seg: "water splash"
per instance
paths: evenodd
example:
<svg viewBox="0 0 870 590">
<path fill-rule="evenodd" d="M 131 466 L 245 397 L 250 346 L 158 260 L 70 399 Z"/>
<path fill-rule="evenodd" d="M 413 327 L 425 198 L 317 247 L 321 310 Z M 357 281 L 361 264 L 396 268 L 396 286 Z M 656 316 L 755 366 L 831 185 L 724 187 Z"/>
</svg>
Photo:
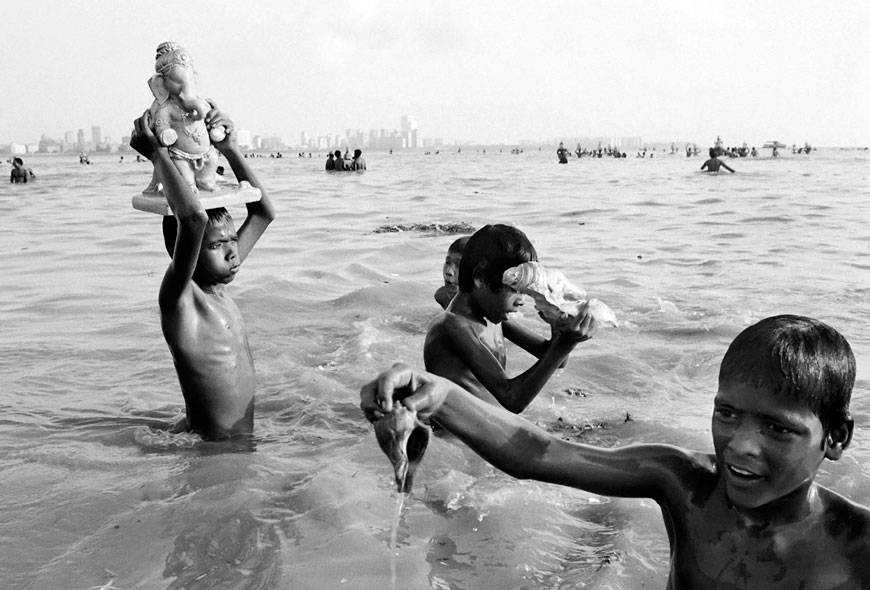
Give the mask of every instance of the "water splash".
<svg viewBox="0 0 870 590">
<path fill-rule="evenodd" d="M 407 495 L 404 493 L 397 493 L 396 509 L 394 515 L 391 532 L 389 545 L 390 555 L 390 586 L 391 590 L 395 590 L 397 586 L 397 560 L 398 556 L 397 545 L 397 535 L 402 513 Z"/>
</svg>

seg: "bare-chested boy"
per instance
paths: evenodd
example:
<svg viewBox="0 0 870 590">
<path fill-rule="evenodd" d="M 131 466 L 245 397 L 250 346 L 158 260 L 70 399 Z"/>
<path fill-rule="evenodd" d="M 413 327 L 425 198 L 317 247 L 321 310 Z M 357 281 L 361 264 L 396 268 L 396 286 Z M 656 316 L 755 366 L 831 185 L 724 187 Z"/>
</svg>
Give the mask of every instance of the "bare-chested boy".
<svg viewBox="0 0 870 590">
<path fill-rule="evenodd" d="M 714 173 L 718 173 L 721 167 L 733 173 L 736 171 L 720 160 L 716 151 L 714 148 L 710 148 L 709 153 L 710 158 L 703 163 L 700 169 L 703 171 Z"/>
<path fill-rule="evenodd" d="M 136 121 L 131 145 L 152 161 L 162 180 L 165 195 L 174 214 L 164 218 L 164 237 L 172 260 L 164 276 L 159 293 L 159 303 L 163 333 L 172 353 L 185 402 L 188 428 L 209 440 L 252 433 L 255 384 L 254 365 L 242 316 L 226 289 L 257 241 L 275 216 L 271 201 L 237 147 L 233 123 L 213 105 L 205 120 L 209 128 L 223 126 L 227 129 L 226 139 L 213 144 L 227 160 L 238 180 L 247 182 L 263 191 L 260 201 L 247 204 L 248 216 L 237 233 L 231 215 L 224 209 L 205 210 L 198 197 L 186 183 L 170 159 L 167 149 L 161 146 L 151 131 L 151 120 L 148 112 Z"/>
<path fill-rule="evenodd" d="M 515 325 L 510 332 L 511 340 L 538 358 L 534 366 L 512 379 L 506 373 L 506 357 L 502 323 L 523 305 L 522 294 L 502 284 L 504 270 L 525 262 L 537 260 L 535 249 L 522 231 L 506 225 L 488 225 L 475 232 L 466 244 L 459 264 L 458 291 L 442 314 L 430 325 L 424 346 L 424 361 L 427 370 L 451 380 L 487 402 L 499 405 L 515 413 L 522 412 L 535 398 L 555 371 L 565 363 L 570 353 L 578 343 L 591 337 L 597 328 L 594 319 L 584 307 L 576 318 L 568 319 L 552 328 L 552 339 L 546 340 L 529 330 Z"/>
<path fill-rule="evenodd" d="M 854 427 L 848 408 L 855 377 L 855 360 L 847 341 L 833 328 L 810 318 L 786 315 L 764 319 L 736 336 L 722 360 L 712 416 L 713 455 L 660 444 L 642 444 L 606 449 L 565 441 L 542 430 L 522 418 L 478 400 L 449 381 L 398 364 L 361 389 L 361 407 L 368 419 L 374 421 L 398 403 L 433 419 L 498 468 L 515 477 L 567 485 L 603 495 L 653 498 L 660 506 L 672 550 L 668 589 L 859 590 L 870 588 L 870 511 L 813 481 L 823 459 L 838 460 L 851 442 Z"/>
</svg>

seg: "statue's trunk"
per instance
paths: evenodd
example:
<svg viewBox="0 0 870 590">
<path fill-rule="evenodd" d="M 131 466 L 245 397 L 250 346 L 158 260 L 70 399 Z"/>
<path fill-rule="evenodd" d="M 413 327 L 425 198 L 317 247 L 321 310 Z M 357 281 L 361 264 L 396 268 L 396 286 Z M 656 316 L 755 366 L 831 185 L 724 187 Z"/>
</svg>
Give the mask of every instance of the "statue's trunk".
<svg viewBox="0 0 870 590">
<path fill-rule="evenodd" d="M 185 90 L 178 94 L 181 105 L 192 119 L 197 120 L 202 120 L 210 109 L 208 103 L 193 92 Z"/>
</svg>

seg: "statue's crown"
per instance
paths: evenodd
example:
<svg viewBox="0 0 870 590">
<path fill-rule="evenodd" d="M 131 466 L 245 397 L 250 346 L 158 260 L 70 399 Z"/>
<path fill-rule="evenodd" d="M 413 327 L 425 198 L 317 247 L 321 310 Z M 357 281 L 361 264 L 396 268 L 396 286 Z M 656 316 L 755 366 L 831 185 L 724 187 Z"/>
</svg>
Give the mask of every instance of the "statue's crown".
<svg viewBox="0 0 870 590">
<path fill-rule="evenodd" d="M 155 71 L 160 74 L 166 74 L 172 67 L 179 66 L 189 67 L 193 65 L 189 54 L 182 46 L 174 42 L 164 42 L 159 45 L 156 52 Z"/>
</svg>

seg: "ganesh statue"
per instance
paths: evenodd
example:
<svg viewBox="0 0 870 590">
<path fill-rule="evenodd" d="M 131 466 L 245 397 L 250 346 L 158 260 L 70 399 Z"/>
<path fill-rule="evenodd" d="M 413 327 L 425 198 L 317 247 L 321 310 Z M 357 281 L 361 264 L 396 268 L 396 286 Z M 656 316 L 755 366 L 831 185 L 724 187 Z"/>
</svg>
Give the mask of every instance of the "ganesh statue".
<svg viewBox="0 0 870 590">
<path fill-rule="evenodd" d="M 147 82 L 155 98 L 150 108 L 154 134 L 163 146 L 167 147 L 173 162 L 186 182 L 195 190 L 217 191 L 216 176 L 218 154 L 211 141 L 221 142 L 227 133 L 224 127 L 207 130 L 204 119 L 211 105 L 197 93 L 194 67 L 187 51 L 177 43 L 166 42 L 159 45 L 156 52 L 155 73 Z M 158 193 L 160 178 L 155 169 L 150 183 L 143 193 Z"/>
</svg>

